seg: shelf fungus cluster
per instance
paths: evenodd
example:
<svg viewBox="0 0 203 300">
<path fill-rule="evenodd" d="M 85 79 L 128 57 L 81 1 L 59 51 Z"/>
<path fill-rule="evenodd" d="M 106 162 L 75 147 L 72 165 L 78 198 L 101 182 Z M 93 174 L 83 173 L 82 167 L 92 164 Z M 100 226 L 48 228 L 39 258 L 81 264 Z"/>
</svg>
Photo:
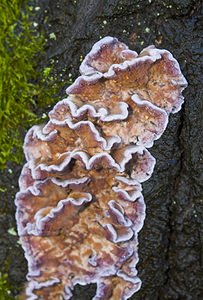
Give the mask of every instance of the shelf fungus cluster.
<svg viewBox="0 0 203 300">
<path fill-rule="evenodd" d="M 155 163 L 155 159 L 148 150 L 162 134 L 167 126 L 169 114 L 179 111 L 183 102 L 182 92 L 187 83 L 180 70 L 179 64 L 168 51 L 157 49 L 153 46 L 145 48 L 139 55 L 115 38 L 106 37 L 95 44 L 80 66 L 81 75 L 67 90 L 68 97 L 57 103 L 49 115 L 48 124 L 32 127 L 25 137 L 24 150 L 27 162 L 23 169 L 19 180 L 20 190 L 17 194 L 15 202 L 17 207 L 16 218 L 20 239 L 28 264 L 27 282 L 25 299 L 33 300 L 38 299 L 48 300 L 71 299 L 73 289 L 76 284 L 85 285 L 91 283 L 97 283 L 97 290 L 93 300 L 124 300 L 129 298 L 141 287 L 141 282 L 137 275 L 136 265 L 138 260 L 138 232 L 142 228 L 145 216 L 145 205 L 142 193 L 141 183 L 145 181 L 151 176 Z"/>
</svg>

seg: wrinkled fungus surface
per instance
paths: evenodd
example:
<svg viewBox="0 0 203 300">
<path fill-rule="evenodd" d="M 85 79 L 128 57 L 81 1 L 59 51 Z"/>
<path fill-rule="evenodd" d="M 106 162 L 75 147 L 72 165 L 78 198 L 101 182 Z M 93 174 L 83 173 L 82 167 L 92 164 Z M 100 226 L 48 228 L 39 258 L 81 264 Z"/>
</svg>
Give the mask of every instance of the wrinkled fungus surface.
<svg viewBox="0 0 203 300">
<path fill-rule="evenodd" d="M 20 190 L 16 197 L 18 231 L 28 264 L 26 299 L 42 299 L 46 300 L 71 298 L 71 291 L 76 284 L 85 285 L 91 283 L 97 283 L 97 290 L 94 300 L 112 300 L 127 299 L 140 289 L 141 282 L 137 275 L 136 265 L 138 260 L 138 232 L 142 228 L 145 216 L 145 205 L 142 193 L 141 183 L 145 181 L 151 176 L 156 161 L 147 149 L 161 136 L 167 126 L 169 113 L 174 113 L 180 110 L 183 100 L 182 92 L 187 83 L 180 70 L 179 64 L 168 51 L 157 49 L 153 46 L 145 48 L 139 55 L 115 38 L 106 37 L 95 44 L 80 66 L 81 75 L 67 90 L 68 97 L 57 103 L 49 115 L 48 124 L 32 127 L 26 135 L 24 146 L 24 150 L 27 161 L 22 171 L 19 182 Z"/>
</svg>

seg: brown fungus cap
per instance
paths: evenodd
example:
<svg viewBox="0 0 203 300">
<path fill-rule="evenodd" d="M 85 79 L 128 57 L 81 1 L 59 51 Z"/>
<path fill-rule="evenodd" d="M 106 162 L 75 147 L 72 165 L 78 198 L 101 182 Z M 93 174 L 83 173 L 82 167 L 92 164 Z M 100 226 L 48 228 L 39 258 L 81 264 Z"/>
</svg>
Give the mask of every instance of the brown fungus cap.
<svg viewBox="0 0 203 300">
<path fill-rule="evenodd" d="M 20 190 L 16 196 L 15 202 L 17 207 L 16 216 L 18 231 L 28 264 L 27 285 L 22 299 L 32 300 L 37 299 L 49 300 L 70 299 L 75 284 L 97 283 L 97 291 L 93 300 L 125 300 L 132 296 L 141 287 L 141 282 L 137 275 L 136 265 L 138 261 L 138 244 L 137 235 L 143 224 L 145 216 L 145 205 L 140 184 L 151 176 L 156 161 L 148 150 L 162 134 L 167 126 L 169 113 L 178 111 L 183 101 L 182 92 L 187 83 L 180 70 L 178 63 L 168 51 L 157 49 L 151 46 L 143 50 L 139 55 L 115 38 L 106 37 L 95 44 L 80 66 L 81 76 L 67 89 L 68 97 L 57 103 L 49 115 L 48 124 L 33 126 L 28 132 L 25 139 L 24 150 L 27 162 L 22 171 L 19 181 Z"/>
</svg>

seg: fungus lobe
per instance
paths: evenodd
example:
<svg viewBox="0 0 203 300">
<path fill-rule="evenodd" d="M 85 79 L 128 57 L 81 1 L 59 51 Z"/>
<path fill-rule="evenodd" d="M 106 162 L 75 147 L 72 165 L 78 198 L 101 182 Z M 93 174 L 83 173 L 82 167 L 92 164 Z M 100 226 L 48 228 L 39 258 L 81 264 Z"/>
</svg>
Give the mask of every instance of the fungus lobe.
<svg viewBox="0 0 203 300">
<path fill-rule="evenodd" d="M 77 284 L 85 285 L 91 283 L 97 283 L 97 290 L 93 300 L 124 300 L 129 298 L 141 287 L 141 281 L 137 275 L 136 265 L 138 260 L 138 232 L 142 228 L 145 216 L 145 205 L 142 193 L 141 183 L 150 178 L 155 164 L 155 159 L 148 150 L 162 134 L 167 126 L 169 114 L 179 111 L 183 102 L 182 92 L 187 83 L 180 70 L 179 64 L 168 51 L 157 49 L 153 46 L 145 48 L 139 55 L 115 38 L 106 37 L 95 44 L 80 66 L 81 75 L 67 90 L 68 97 L 57 103 L 49 115 L 49 120 L 47 124 L 32 127 L 25 137 L 24 150 L 27 162 L 22 171 L 19 181 L 20 190 L 16 196 L 15 202 L 17 207 L 16 216 L 19 236 L 28 264 L 27 284 L 24 298 L 29 300 L 38 299 L 50 300 L 55 299 L 71 299 L 73 287 Z"/>
</svg>

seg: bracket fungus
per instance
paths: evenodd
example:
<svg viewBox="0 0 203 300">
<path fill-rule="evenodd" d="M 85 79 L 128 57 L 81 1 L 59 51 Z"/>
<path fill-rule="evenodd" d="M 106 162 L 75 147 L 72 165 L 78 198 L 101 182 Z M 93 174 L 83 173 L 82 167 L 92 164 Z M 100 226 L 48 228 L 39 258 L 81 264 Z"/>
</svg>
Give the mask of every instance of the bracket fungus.
<svg viewBox="0 0 203 300">
<path fill-rule="evenodd" d="M 68 97 L 57 103 L 49 115 L 49 120 L 47 124 L 32 127 L 25 137 L 24 150 L 27 162 L 22 171 L 19 181 L 20 190 L 16 196 L 15 202 L 17 207 L 16 216 L 19 236 L 28 264 L 27 282 L 25 299 L 34 300 L 71 299 L 73 289 L 76 284 L 85 285 L 91 283 L 97 283 L 97 290 L 93 300 L 124 300 L 129 298 L 141 287 L 141 281 L 137 275 L 136 265 L 138 260 L 138 232 L 142 228 L 145 216 L 145 207 L 141 184 L 151 176 L 155 163 L 155 159 L 146 148 L 152 147 L 154 141 L 160 137 L 166 128 L 169 114 L 179 111 L 183 102 L 182 92 L 188 84 L 182 74 L 178 63 L 168 51 L 157 49 L 153 46 L 145 48 L 139 55 L 115 38 L 106 37 L 95 44 L 80 66 L 81 75 L 67 90 Z"/>
</svg>

